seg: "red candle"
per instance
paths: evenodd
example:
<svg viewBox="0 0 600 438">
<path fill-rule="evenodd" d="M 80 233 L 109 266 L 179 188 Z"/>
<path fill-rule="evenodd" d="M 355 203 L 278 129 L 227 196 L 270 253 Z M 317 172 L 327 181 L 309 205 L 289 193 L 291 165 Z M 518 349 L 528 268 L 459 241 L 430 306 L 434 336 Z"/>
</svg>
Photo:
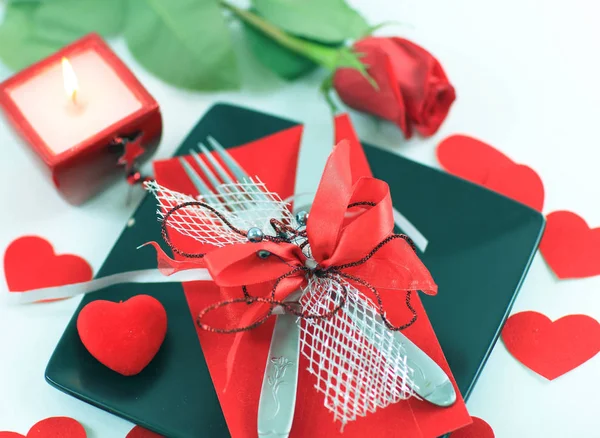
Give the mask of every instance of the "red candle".
<svg viewBox="0 0 600 438">
<path fill-rule="evenodd" d="M 97 192 L 116 175 L 123 175 L 151 155 L 158 143 L 163 128 L 158 104 L 124 64 L 98 35 L 90 34 L 26 69 L 0 84 L 0 104 L 17 130 L 31 147 L 49 172 L 52 182 L 69 202 L 79 204 Z"/>
</svg>

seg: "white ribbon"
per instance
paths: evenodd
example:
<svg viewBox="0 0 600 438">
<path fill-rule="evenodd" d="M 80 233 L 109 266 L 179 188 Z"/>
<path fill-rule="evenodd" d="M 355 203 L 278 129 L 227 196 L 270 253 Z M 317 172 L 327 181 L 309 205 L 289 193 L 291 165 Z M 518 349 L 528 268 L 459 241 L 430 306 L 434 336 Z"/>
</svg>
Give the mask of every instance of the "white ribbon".
<svg viewBox="0 0 600 438">
<path fill-rule="evenodd" d="M 8 304 L 26 304 L 46 300 L 51 300 L 68 298 L 97 291 L 116 284 L 135 283 L 162 283 L 175 282 L 208 281 L 213 280 L 207 269 L 201 268 L 182 271 L 166 276 L 157 269 L 150 269 L 125 272 L 94 279 L 90 281 L 20 292 L 10 292 L 4 296 L 4 301 Z"/>
<path fill-rule="evenodd" d="M 403 215 L 395 208 L 393 208 L 393 216 L 395 224 L 407 235 L 411 238 L 414 243 L 421 251 L 421 252 L 425 252 L 428 245 L 428 239 Z"/>
<path fill-rule="evenodd" d="M 197 268 L 178 272 L 169 276 L 165 276 L 157 269 L 149 269 L 119 273 L 99 278 L 89 281 L 60 286 L 50 287 L 26 291 L 12 291 L 5 295 L 2 301 L 11 305 L 25 304 L 48 300 L 63 299 L 94 292 L 116 284 L 135 283 L 157 283 L 203 281 L 213 280 L 207 269 Z M 408 219 L 393 207 L 393 217 L 395 224 L 405 232 L 419 249 L 424 253 L 428 245 L 428 240 Z M 282 202 L 288 202 L 300 195 L 295 195 Z"/>
</svg>

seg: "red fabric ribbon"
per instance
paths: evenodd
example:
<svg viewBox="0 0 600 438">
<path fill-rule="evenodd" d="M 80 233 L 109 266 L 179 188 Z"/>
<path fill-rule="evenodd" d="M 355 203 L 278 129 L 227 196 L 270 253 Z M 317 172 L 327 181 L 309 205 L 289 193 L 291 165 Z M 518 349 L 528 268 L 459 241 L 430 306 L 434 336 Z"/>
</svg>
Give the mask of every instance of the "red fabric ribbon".
<svg viewBox="0 0 600 438">
<path fill-rule="evenodd" d="M 243 295 L 208 307 L 199 316 L 199 325 L 207 330 L 231 333 L 253 328 L 265 321 L 277 304 L 302 317 L 325 317 L 329 315 L 308 315 L 298 311 L 284 302 L 289 295 L 307 283 L 307 275 L 332 275 L 336 278 L 343 278 L 365 288 L 367 293 L 378 303 L 381 315 L 390 329 L 397 330 L 406 326 L 395 326 L 385 319 L 385 310 L 377 288 L 410 291 L 420 290 L 435 295 L 437 288 L 429 272 L 416 255 L 407 237 L 393 234 L 394 225 L 390 192 L 387 183 L 374 178 L 362 177 L 353 182 L 350 164 L 350 144 L 343 140 L 334 149 L 328 160 L 309 215 L 306 233 L 316 268 L 306 268 L 307 258 L 298 245 L 283 241 L 278 237 L 266 236 L 262 242 L 233 244 L 218 248 L 203 255 L 201 263 L 207 267 L 215 283 L 223 288 L 236 288 L 243 290 Z M 243 303 L 254 306 L 230 329 L 215 328 L 202 320 L 206 314 L 228 306 Z M 183 264 L 165 260 L 166 255 L 159 253 L 159 265 L 175 270 L 198 266 L 196 261 Z M 168 213 L 163 224 L 168 227 Z M 232 232 L 246 233 L 232 228 Z M 265 258 L 258 254 L 269 254 Z"/>
</svg>

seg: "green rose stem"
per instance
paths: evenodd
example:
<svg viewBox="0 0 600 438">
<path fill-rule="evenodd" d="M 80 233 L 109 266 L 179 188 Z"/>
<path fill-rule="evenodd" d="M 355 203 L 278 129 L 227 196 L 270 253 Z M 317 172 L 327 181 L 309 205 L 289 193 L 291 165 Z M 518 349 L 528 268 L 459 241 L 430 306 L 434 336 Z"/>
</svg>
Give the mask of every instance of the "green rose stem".
<svg viewBox="0 0 600 438">
<path fill-rule="evenodd" d="M 375 89 L 379 89 L 377 84 L 367 72 L 366 67 L 360 60 L 360 55 L 348 46 L 334 47 L 324 45 L 298 38 L 285 32 L 260 16 L 245 9 L 240 8 L 225 1 L 221 0 L 220 4 L 241 20 L 272 39 L 282 46 L 297 54 L 306 58 L 327 69 L 330 73 L 323 83 L 321 89 L 333 111 L 337 109 L 329 93 L 332 88 L 332 76 L 338 68 L 355 68 L 368 79 Z"/>
<path fill-rule="evenodd" d="M 230 11 L 241 20 L 269 37 L 284 47 L 324 67 L 332 72 L 336 70 L 339 49 L 322 45 L 301 39 L 288 34 L 258 15 L 247 10 L 240 8 L 225 1 L 221 0 L 220 3 L 224 8 Z"/>
</svg>

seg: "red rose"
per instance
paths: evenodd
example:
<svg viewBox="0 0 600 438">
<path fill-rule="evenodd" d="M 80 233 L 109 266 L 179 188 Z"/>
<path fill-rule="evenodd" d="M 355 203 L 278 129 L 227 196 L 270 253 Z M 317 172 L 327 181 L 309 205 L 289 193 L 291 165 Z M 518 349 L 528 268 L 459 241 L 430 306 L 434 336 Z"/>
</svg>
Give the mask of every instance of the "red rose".
<svg viewBox="0 0 600 438">
<path fill-rule="evenodd" d="M 396 37 L 385 38 L 379 37 L 369 37 L 357 42 L 354 46 L 355 50 L 362 55 L 361 60 L 367 67 L 368 72 L 378 85 L 379 90 L 375 89 L 362 74 L 354 69 L 347 68 L 339 69 L 334 76 L 334 86 L 342 100 L 349 106 L 358 110 L 395 122 L 409 139 L 412 134 L 413 126 L 422 136 L 431 136 L 436 132 L 445 118 L 455 97 L 455 91 L 438 60 L 423 48 L 405 39 Z"/>
</svg>

